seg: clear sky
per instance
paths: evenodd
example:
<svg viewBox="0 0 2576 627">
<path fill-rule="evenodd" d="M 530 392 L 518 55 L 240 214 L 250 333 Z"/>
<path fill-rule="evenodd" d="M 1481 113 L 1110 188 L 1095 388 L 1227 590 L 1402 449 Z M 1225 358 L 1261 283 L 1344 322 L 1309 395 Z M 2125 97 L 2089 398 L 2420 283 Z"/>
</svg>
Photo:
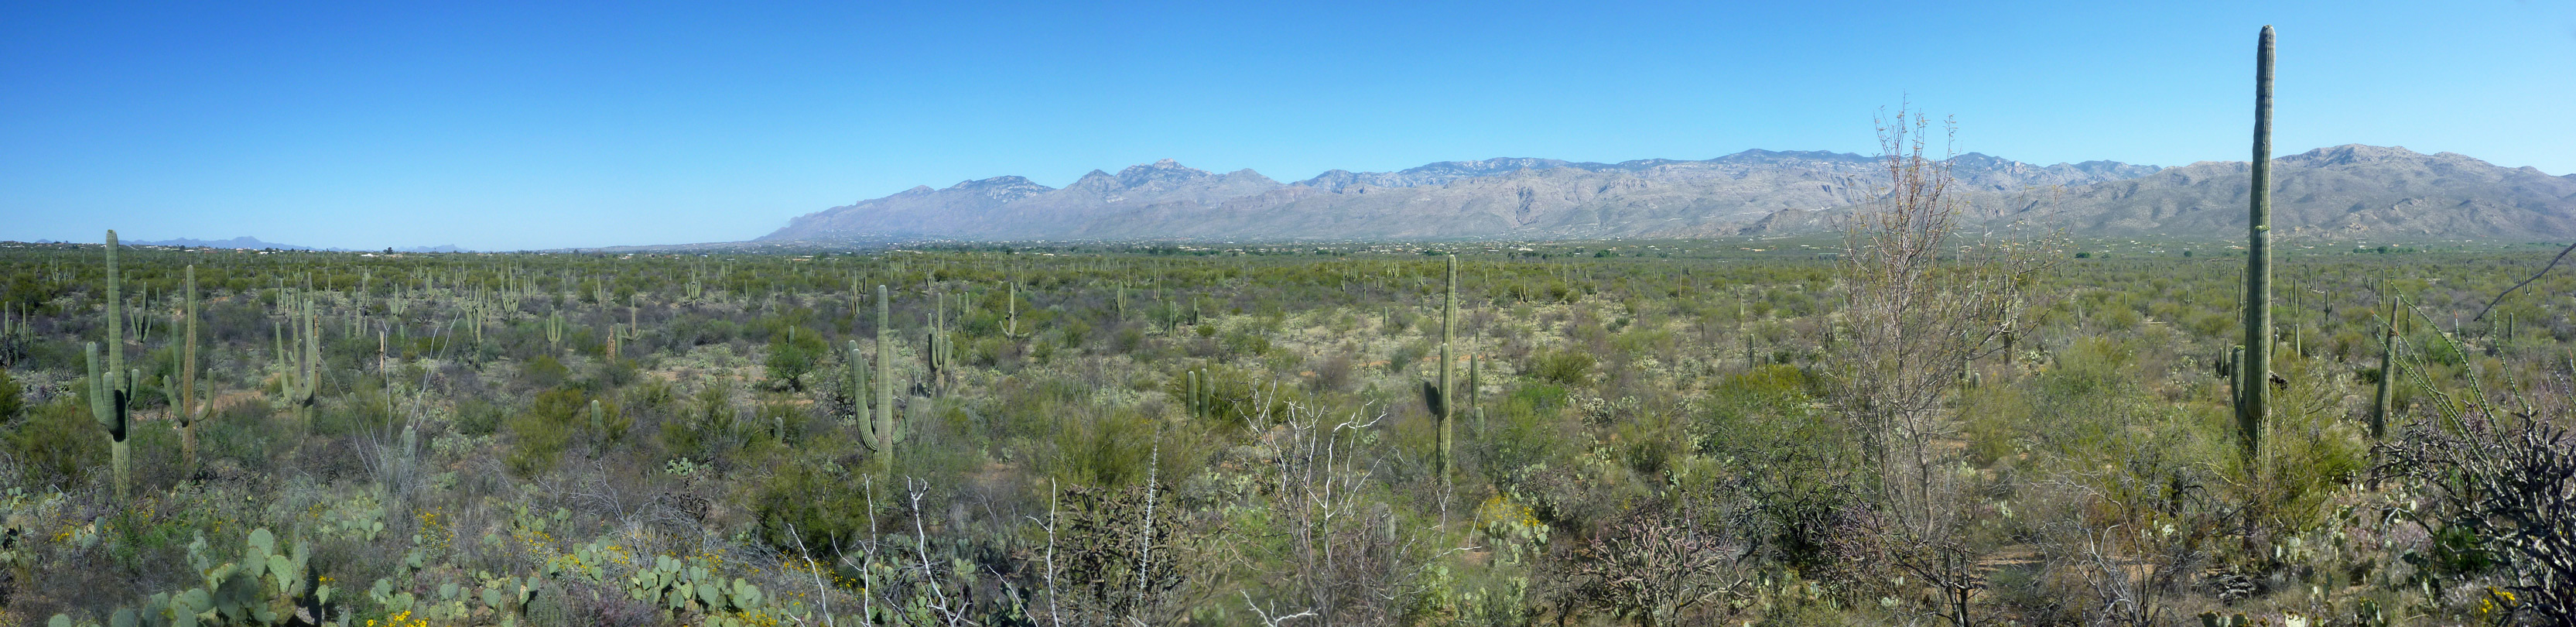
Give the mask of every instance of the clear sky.
<svg viewBox="0 0 2576 627">
<path fill-rule="evenodd" d="M 2162 165 L 2247 158 L 2253 45 L 2260 25 L 2275 24 L 2281 35 L 2277 152 L 2351 143 L 2398 145 L 2566 175 L 2576 169 L 2576 4 L 2565 0 L 2265 3 L 2058 2 L 2019 3 L 1706 2 L 1234 3 L 628 3 L 183 2 L 158 5 L 31 1 L 0 4 L 0 239 L 96 240 L 109 227 L 130 239 L 258 237 L 276 242 L 357 248 L 451 244 L 484 250 L 743 240 L 777 229 L 790 217 L 910 188 L 1013 173 L 1058 186 L 1087 173 L 1167 158 L 1214 172 L 1248 168 L 1291 182 L 1331 169 L 1392 170 L 1443 160 L 1519 156 L 1598 161 L 1707 158 L 1751 148 L 1875 152 L 1871 114 L 1902 100 L 1958 119 L 1961 149 L 2038 163 L 2103 159 Z"/>
</svg>

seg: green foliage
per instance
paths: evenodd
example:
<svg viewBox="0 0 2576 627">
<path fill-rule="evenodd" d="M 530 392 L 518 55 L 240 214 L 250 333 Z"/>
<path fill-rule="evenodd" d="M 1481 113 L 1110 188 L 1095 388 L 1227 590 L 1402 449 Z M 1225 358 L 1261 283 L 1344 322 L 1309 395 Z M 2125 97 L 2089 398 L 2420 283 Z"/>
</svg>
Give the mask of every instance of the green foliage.
<svg viewBox="0 0 2576 627">
<path fill-rule="evenodd" d="M 0 369 L 0 425 L 14 424 L 25 407 L 24 390 L 5 369 Z"/>
<path fill-rule="evenodd" d="M 799 331 L 791 327 L 789 332 L 772 334 L 764 364 L 769 378 L 794 391 L 801 392 L 805 390 L 804 376 L 812 372 L 830 349 L 820 333 L 811 331 Z"/>
<path fill-rule="evenodd" d="M 1569 387 L 1580 387 L 1588 384 L 1596 367 L 1596 359 L 1592 354 L 1575 348 L 1566 348 L 1540 353 L 1533 357 L 1526 368 L 1526 372 L 1542 381 Z"/>
<path fill-rule="evenodd" d="M 510 413 L 506 408 L 480 398 L 468 398 L 457 401 L 454 411 L 454 428 L 461 434 L 475 436 L 488 435 L 493 433 Z"/>
<path fill-rule="evenodd" d="M 568 368 L 552 355 L 541 355 L 527 363 L 524 375 L 530 384 L 539 388 L 550 388 L 558 386 L 569 380 L 571 374 Z"/>
<path fill-rule="evenodd" d="M 291 551 L 279 553 L 277 539 L 265 527 L 251 531 L 239 560 L 219 563 L 202 535 L 187 547 L 189 563 L 199 572 L 203 586 L 172 593 L 155 593 L 138 607 L 121 607 L 112 613 L 111 625 L 187 626 L 200 625 L 266 625 L 314 624 L 305 606 L 329 603 L 335 591 L 329 585 L 316 585 L 308 569 L 310 555 L 304 543 L 295 543 Z M 57 624 L 69 624 L 69 617 L 58 614 L 52 621 Z"/>
<path fill-rule="evenodd" d="M 1130 412 L 1114 412 L 1078 422 L 1059 436 L 1055 444 L 1058 453 L 1052 474 L 1068 484 L 1101 487 L 1125 486 L 1143 481 L 1151 470 L 1158 432 L 1156 426 L 1150 418 Z"/>
<path fill-rule="evenodd" d="M 512 471 L 522 476 L 530 476 L 552 468 L 578 428 L 576 419 L 586 420 L 588 400 L 580 390 L 571 388 L 558 388 L 539 393 L 529 409 L 511 418 L 506 425 L 513 444 L 508 462 Z"/>
<path fill-rule="evenodd" d="M 108 456 L 108 441 L 98 437 L 88 409 L 66 399 L 38 406 L 28 411 L 25 420 L 17 423 L 5 434 L 11 456 L 18 460 L 30 475 L 29 479 L 40 484 L 66 485 L 82 482 L 90 469 Z"/>
</svg>

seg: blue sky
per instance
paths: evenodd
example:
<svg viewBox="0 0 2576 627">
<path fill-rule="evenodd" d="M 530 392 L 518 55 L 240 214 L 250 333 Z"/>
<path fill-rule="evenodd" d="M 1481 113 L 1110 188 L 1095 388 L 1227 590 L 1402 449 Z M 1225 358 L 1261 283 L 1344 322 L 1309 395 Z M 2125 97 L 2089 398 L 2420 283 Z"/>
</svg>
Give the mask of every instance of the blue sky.
<svg viewBox="0 0 2576 627">
<path fill-rule="evenodd" d="M 2576 2 L 2464 0 L 2448 2 L 2186 3 L 1361 3 L 1032 5 L 888 2 L 664 4 L 190 2 L 153 5 L 13 2 L 0 7 L 0 239 L 96 239 L 108 227 L 131 239 L 252 235 L 275 242 L 360 248 L 446 244 L 507 249 L 740 240 L 765 234 L 797 215 L 909 188 L 1013 173 L 1058 186 L 1087 172 L 1170 158 L 1213 172 L 1247 168 L 1290 182 L 1333 168 L 1388 171 L 1440 160 L 1519 156 L 1601 161 L 1712 157 L 1751 148 L 1875 152 L 1871 114 L 1901 101 L 1959 120 L 1961 149 L 2039 163 L 2104 159 L 2163 165 L 2247 158 L 2253 37 L 2263 23 L 2281 30 L 2277 151 L 2359 142 L 2452 152 L 2560 175 L 2576 171 Z"/>
</svg>

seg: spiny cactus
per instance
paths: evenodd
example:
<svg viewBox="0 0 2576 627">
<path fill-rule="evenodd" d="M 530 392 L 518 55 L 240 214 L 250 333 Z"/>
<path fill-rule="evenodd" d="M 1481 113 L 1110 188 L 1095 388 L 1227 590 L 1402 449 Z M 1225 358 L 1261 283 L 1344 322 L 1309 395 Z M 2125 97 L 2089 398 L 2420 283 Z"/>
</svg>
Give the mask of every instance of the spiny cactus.
<svg viewBox="0 0 2576 627">
<path fill-rule="evenodd" d="M 2223 375 L 2229 377 L 2229 391 L 2232 402 L 2241 415 L 2244 391 L 2248 381 L 2246 374 L 2244 361 L 2246 353 L 2245 347 L 2241 345 L 2231 347 L 2224 361 Z"/>
<path fill-rule="evenodd" d="M 1214 392 L 1217 384 L 1213 371 L 1202 369 L 1184 371 L 1183 403 L 1185 412 L 1192 417 L 1201 418 L 1212 417 L 1215 413 Z"/>
<path fill-rule="evenodd" d="M 185 342 L 181 357 L 179 391 L 175 396 L 172 412 L 178 423 L 181 438 L 183 465 L 187 472 L 193 473 L 196 466 L 197 442 L 195 427 L 206 409 L 198 395 L 198 328 L 199 308 L 195 266 L 191 264 L 185 268 L 183 322 Z"/>
<path fill-rule="evenodd" d="M 107 358 L 102 371 L 97 343 L 90 343 L 85 346 L 87 370 L 86 381 L 93 418 L 106 431 L 111 443 L 111 459 L 115 493 L 120 503 L 128 500 L 130 489 L 130 461 L 128 439 L 131 423 L 130 408 L 139 371 L 128 373 L 123 364 L 123 338 L 121 320 L 121 296 L 117 258 L 118 240 L 115 232 L 111 230 L 105 234 L 106 263 L 105 326 L 107 333 Z"/>
<path fill-rule="evenodd" d="M 563 336 L 563 320 L 559 309 L 550 313 L 544 328 L 544 333 L 549 343 L 550 347 L 559 349 Z"/>
<path fill-rule="evenodd" d="M 934 396 L 945 388 L 945 382 L 955 367 L 953 344 L 948 332 L 946 321 L 946 294 L 936 297 L 925 344 L 924 359 L 929 372 L 929 389 Z"/>
<path fill-rule="evenodd" d="M 311 608 L 328 608 L 334 591 L 330 585 L 317 585 L 309 570 L 309 550 L 300 542 L 289 552 L 279 553 L 275 536 L 264 527 L 252 531 L 239 561 L 216 564 L 202 534 L 188 545 L 188 558 L 204 585 L 175 593 L 158 593 L 145 600 L 141 607 L 117 608 L 108 624 L 115 626 L 274 625 L 313 625 L 327 623 L 332 617 L 312 615 Z M 96 624 L 74 622 L 67 615 L 57 615 L 48 623 L 63 626 Z"/>
<path fill-rule="evenodd" d="M 865 429 L 863 441 L 876 454 L 881 468 L 891 470 L 894 447 L 908 437 L 908 430 L 897 424 L 894 414 L 893 347 L 889 298 L 886 286 L 880 284 L 877 289 L 877 351 L 873 419 Z M 851 360 L 855 364 L 859 356 L 853 341 L 851 351 Z"/>
<path fill-rule="evenodd" d="M 2247 299 L 2244 323 L 2244 355 L 2238 373 L 2237 419 L 2243 453 L 2248 460 L 2254 459 L 2260 450 L 2261 433 L 2270 402 L 2268 385 L 2264 385 L 2270 369 L 2273 337 L 2270 305 L 2272 292 L 2269 242 L 2270 218 L 2270 157 L 2275 39 L 2272 27 L 2267 25 L 2260 32 L 2257 55 L 2255 124 L 2250 179 L 2248 265 L 2245 277 Z"/>
<path fill-rule="evenodd" d="M 1016 297 L 1016 282 L 1005 282 L 1008 289 L 1006 299 L 1007 314 L 1006 323 L 1003 329 L 1004 336 L 1011 339 L 1025 339 L 1029 334 L 1020 328 L 1017 318 Z"/>
<path fill-rule="evenodd" d="M 321 359 L 320 355 L 319 324 L 310 299 L 281 296 L 281 304 L 287 311 L 286 325 L 292 325 L 294 336 L 290 346 L 284 330 L 278 330 L 277 358 L 281 374 L 281 392 L 286 403 L 297 411 L 299 417 L 305 417 L 316 398 Z"/>
<path fill-rule="evenodd" d="M 2389 298 L 2388 312 L 2385 321 L 2387 325 L 2383 335 L 2383 343 L 2369 426 L 2374 441 L 2384 437 L 2387 419 L 2393 399 L 2393 382 L 2396 377 L 2396 363 L 2393 359 L 2399 319 L 2402 311 L 2402 297 L 2391 294 Z"/>
<path fill-rule="evenodd" d="M 1438 470 L 1444 482 L 1455 466 L 1454 451 L 1454 426 L 1453 413 L 1450 406 L 1456 392 L 1452 378 L 1454 363 L 1452 348 L 1456 315 L 1458 261 L 1454 254 L 1446 256 L 1446 282 L 1441 333 L 1439 382 L 1431 409 L 1438 421 L 1437 443 L 1438 449 Z"/>
</svg>

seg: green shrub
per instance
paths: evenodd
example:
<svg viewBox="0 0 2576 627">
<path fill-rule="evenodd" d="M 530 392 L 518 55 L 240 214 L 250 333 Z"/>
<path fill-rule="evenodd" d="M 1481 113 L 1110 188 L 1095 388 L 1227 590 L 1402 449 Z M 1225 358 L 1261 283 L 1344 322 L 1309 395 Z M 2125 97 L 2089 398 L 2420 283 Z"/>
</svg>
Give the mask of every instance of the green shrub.
<svg viewBox="0 0 2576 627">
<path fill-rule="evenodd" d="M 0 425 L 12 425 L 24 408 L 23 389 L 8 373 L 5 369 L 0 369 Z"/>
<path fill-rule="evenodd" d="M 480 398 L 468 397 L 456 402 L 454 414 L 454 427 L 458 433 L 471 436 L 489 435 L 495 431 L 508 413 L 506 409 Z"/>
<path fill-rule="evenodd" d="M 531 476 L 553 467 L 576 431 L 574 420 L 586 419 L 587 399 L 578 389 L 559 388 L 540 393 L 530 409 L 510 419 L 506 425 L 511 437 L 511 446 L 507 461 L 511 470 L 523 477 Z"/>
<path fill-rule="evenodd" d="M 569 370 L 559 361 L 550 355 L 542 355 L 528 362 L 523 373 L 528 383 L 539 388 L 550 388 L 560 385 L 569 378 Z"/>
<path fill-rule="evenodd" d="M 1058 437 L 1054 474 L 1069 485 L 1104 487 L 1124 486 L 1143 481 L 1148 473 L 1157 429 L 1150 418 L 1131 412 L 1112 411 L 1079 422 L 1074 428 L 1065 430 Z"/>
<path fill-rule="evenodd" d="M 805 329 L 794 329 L 789 332 L 771 335 L 764 364 L 769 378 L 774 382 L 794 391 L 801 392 L 805 390 L 803 377 L 812 372 L 820 361 L 830 350 L 821 333 Z"/>
<path fill-rule="evenodd" d="M 5 436 L 11 454 L 22 464 L 31 481 L 59 486 L 75 484 L 85 479 L 90 468 L 104 465 L 108 457 L 108 441 L 94 421 L 86 405 L 65 397 L 27 412 L 27 419 L 13 426 Z"/>
<path fill-rule="evenodd" d="M 816 552 L 819 560 L 833 547 L 858 546 L 869 537 L 868 485 L 861 477 L 849 476 L 812 464 L 784 464 L 778 473 L 762 483 L 751 499 L 751 507 L 759 515 L 758 530 L 762 541 L 782 551 L 798 551 L 800 541 L 803 549 Z M 899 484 L 886 484 L 881 480 L 873 487 L 880 506 L 901 491 Z"/>
<path fill-rule="evenodd" d="M 1540 380 L 1571 387 L 1579 387 L 1588 383 L 1597 362 L 1592 355 L 1579 349 L 1567 348 L 1541 353 L 1533 357 L 1527 371 Z"/>
</svg>

